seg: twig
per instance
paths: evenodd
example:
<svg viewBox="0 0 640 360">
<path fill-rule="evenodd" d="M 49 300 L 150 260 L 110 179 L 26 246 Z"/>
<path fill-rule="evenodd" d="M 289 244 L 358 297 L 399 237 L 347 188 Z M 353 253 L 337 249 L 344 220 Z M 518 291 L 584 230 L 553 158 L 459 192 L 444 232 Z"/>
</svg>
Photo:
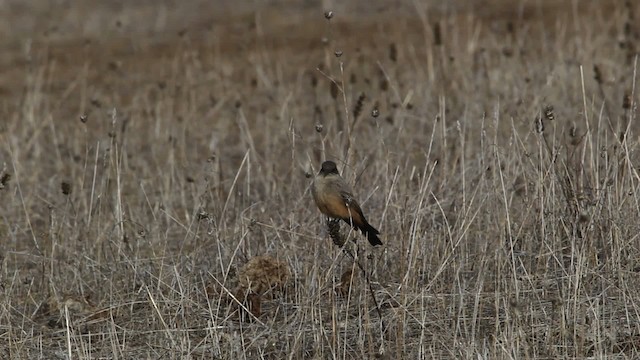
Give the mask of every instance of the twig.
<svg viewBox="0 0 640 360">
<path fill-rule="evenodd" d="M 356 258 L 351 250 L 345 247 L 347 239 L 340 232 L 340 220 L 333 218 L 327 218 L 326 223 L 331 239 L 335 245 L 342 249 L 342 251 L 352 258 L 362 272 L 368 287 L 381 323 L 383 332 L 386 332 L 387 326 L 385 325 L 381 310 L 374 293 L 371 283 L 369 275 L 358 259 Z M 358 251 L 356 247 L 356 254 Z"/>
</svg>

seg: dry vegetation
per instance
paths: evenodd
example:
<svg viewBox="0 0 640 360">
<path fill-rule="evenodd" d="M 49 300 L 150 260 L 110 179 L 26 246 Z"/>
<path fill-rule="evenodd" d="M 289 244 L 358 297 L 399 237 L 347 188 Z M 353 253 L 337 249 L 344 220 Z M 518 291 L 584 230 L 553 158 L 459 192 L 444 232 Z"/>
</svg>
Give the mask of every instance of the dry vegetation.
<svg viewBox="0 0 640 360">
<path fill-rule="evenodd" d="M 333 19 L 326 19 L 322 7 L 278 1 L 255 9 L 205 1 L 172 2 L 8 1 L 1 3 L 0 93 L 0 358 L 239 359 L 418 358 L 638 358 L 640 354 L 640 202 L 637 52 L 640 47 L 640 7 L 633 0 L 497 0 L 473 2 L 355 2 L 334 7 Z M 359 234 L 347 245 L 367 270 L 371 286 L 351 258 L 333 244 L 309 193 L 310 178 L 324 158 L 335 160 L 354 187 L 371 223 L 382 232 L 383 247 L 373 249 Z"/>
</svg>

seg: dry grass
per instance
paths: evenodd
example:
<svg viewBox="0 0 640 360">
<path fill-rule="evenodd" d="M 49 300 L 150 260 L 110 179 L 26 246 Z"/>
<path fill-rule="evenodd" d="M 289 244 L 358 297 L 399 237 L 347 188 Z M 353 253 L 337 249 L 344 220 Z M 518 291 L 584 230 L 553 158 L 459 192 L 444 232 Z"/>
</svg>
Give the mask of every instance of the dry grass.
<svg viewBox="0 0 640 360">
<path fill-rule="evenodd" d="M 167 2 L 88 6 L 86 1 L 60 1 L 70 7 L 45 7 L 40 1 L 0 3 L 5 41 L 0 47 L 0 358 L 161 358 L 165 359 L 486 358 L 638 358 L 640 354 L 640 218 L 637 52 L 640 47 L 640 7 L 632 1 L 491 1 L 480 4 L 432 2 L 356 2 L 334 7 L 334 18 L 326 20 L 322 8 L 279 1 L 272 7 L 214 7 L 202 1 L 173 7 Z M 309 193 L 310 178 L 323 159 L 334 159 L 354 188 L 373 225 L 381 230 L 384 247 L 372 249 L 363 238 L 347 244 L 367 271 L 373 294 L 355 263 L 333 244 Z M 243 294 L 249 301 L 260 295 L 259 311 L 239 316 L 248 305 L 233 289 L 252 287 L 245 264 L 259 256 L 270 256 L 266 272 L 250 272 L 267 285 Z M 381 320 L 371 296 L 380 304 Z"/>
</svg>

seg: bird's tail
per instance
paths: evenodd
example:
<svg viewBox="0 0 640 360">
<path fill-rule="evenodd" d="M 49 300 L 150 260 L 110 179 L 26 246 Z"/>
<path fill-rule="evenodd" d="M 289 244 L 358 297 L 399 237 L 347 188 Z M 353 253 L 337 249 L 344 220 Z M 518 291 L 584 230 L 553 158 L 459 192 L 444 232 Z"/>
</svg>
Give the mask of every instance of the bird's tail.
<svg viewBox="0 0 640 360">
<path fill-rule="evenodd" d="M 383 244 L 381 240 L 379 239 L 378 234 L 380 234 L 380 232 L 367 222 L 366 222 L 364 226 L 359 227 L 359 228 L 366 236 L 368 240 L 372 246 L 381 245 Z"/>
</svg>

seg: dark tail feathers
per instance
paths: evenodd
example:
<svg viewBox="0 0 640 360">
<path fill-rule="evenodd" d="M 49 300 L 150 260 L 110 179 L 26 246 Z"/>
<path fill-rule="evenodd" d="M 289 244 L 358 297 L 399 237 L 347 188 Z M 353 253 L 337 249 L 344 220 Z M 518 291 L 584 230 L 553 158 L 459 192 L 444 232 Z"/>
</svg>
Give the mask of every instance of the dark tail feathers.
<svg viewBox="0 0 640 360">
<path fill-rule="evenodd" d="M 383 244 L 381 240 L 379 239 L 378 234 L 380 234 L 380 232 L 371 225 L 369 223 L 365 223 L 365 225 L 360 227 L 359 226 L 359 230 L 363 232 L 372 246 L 382 245 Z"/>
</svg>

